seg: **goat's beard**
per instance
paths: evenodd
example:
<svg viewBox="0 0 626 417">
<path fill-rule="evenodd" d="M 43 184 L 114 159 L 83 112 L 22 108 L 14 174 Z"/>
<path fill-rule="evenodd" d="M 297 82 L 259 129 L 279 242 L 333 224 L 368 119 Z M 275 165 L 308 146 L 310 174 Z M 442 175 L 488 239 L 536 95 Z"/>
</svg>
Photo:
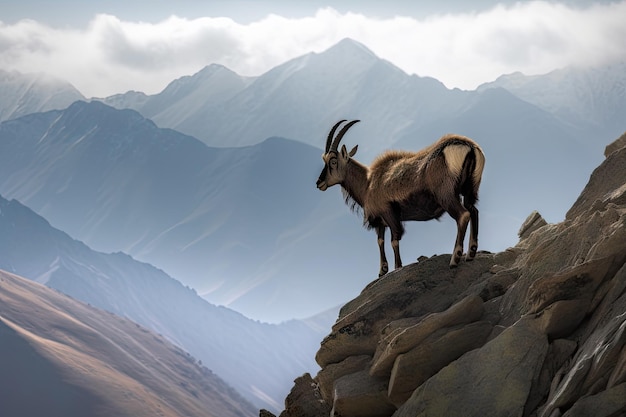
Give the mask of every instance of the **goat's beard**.
<svg viewBox="0 0 626 417">
<path fill-rule="evenodd" d="M 361 215 L 362 212 L 362 207 L 357 203 L 359 202 L 355 201 L 345 188 L 342 187 L 342 192 L 344 199 L 345 203 L 347 204 L 351 211 Z"/>
</svg>

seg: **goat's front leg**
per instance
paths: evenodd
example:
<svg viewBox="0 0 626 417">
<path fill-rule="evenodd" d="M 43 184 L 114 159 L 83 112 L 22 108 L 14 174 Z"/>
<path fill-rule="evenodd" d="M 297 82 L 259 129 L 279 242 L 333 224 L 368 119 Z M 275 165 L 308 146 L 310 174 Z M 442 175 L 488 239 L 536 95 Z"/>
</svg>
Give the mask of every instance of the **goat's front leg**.
<svg viewBox="0 0 626 417">
<path fill-rule="evenodd" d="M 388 272 L 388 263 L 386 258 L 385 249 L 384 244 L 385 246 L 385 237 L 384 239 L 385 231 L 385 225 L 380 225 L 376 227 L 377 233 L 377 242 L 379 247 L 380 257 L 380 264 L 379 277 L 381 277 Z"/>
<path fill-rule="evenodd" d="M 395 269 L 402 267 L 402 263 L 400 254 L 399 245 L 399 239 L 395 238 L 392 237 L 391 244 L 392 247 L 394 252 L 394 264 Z"/>
<path fill-rule="evenodd" d="M 390 229 L 391 233 L 391 245 L 394 252 L 394 265 L 395 269 L 402 267 L 402 263 L 401 259 L 399 246 L 399 242 L 402 237 L 404 233 L 404 228 L 400 219 L 400 214 L 398 205 L 392 205 L 389 212 L 383 217 L 383 219 Z"/>
</svg>

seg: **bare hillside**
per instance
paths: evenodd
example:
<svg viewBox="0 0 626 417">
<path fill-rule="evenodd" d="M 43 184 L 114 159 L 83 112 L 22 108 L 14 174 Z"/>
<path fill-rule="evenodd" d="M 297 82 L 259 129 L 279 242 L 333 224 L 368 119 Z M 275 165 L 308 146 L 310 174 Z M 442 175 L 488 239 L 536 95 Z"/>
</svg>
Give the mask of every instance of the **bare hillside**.
<svg viewBox="0 0 626 417">
<path fill-rule="evenodd" d="M 254 415 L 254 409 L 232 389 L 193 358 L 161 337 L 132 322 L 81 303 L 46 287 L 0 270 L 0 413 L 4 416 L 24 416 L 39 415 L 72 417 L 85 416 L 249 416 Z"/>
</svg>

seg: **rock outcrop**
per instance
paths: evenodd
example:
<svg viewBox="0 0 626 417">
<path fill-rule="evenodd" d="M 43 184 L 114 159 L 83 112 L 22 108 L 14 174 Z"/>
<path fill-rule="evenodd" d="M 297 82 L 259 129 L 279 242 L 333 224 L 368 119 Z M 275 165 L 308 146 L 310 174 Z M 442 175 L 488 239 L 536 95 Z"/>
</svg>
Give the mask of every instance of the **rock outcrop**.
<svg viewBox="0 0 626 417">
<path fill-rule="evenodd" d="M 447 255 L 423 258 L 372 282 L 358 296 L 343 307 L 331 332 L 322 342 L 316 357 L 321 369 L 315 378 L 306 375 L 298 379 L 280 417 L 317 417 L 326 415 L 348 417 L 484 416 L 557 417 L 626 415 L 626 142 L 623 137 L 607 147 L 605 160 L 592 174 L 588 184 L 560 224 L 547 224 L 537 212 L 531 214 L 520 230 L 520 242 L 502 253 L 480 253 L 474 261 L 449 270 Z"/>
</svg>

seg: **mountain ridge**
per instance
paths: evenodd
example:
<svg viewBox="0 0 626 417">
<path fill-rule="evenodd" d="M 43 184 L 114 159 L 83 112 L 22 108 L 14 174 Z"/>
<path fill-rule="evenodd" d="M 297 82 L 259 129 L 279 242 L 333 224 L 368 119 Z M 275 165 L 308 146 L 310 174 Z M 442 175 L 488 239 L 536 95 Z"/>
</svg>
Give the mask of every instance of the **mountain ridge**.
<svg viewBox="0 0 626 417">
<path fill-rule="evenodd" d="M 64 108 L 76 100 L 85 100 L 84 96 L 68 82 L 49 76 L 44 73 L 30 74 L 23 74 L 16 71 L 7 72 L 0 69 L 0 118 L 0 122 L 32 113 Z"/>
<path fill-rule="evenodd" d="M 188 415 L 253 416 L 253 408 L 221 380 L 200 365 L 190 356 L 161 337 L 136 324 L 88 306 L 53 290 L 0 270 L 0 352 L 0 377 L 2 410 L 9 415 L 32 415 L 39 412 L 52 416 L 105 416 L 113 414 L 122 416 L 163 415 L 175 416 Z M 40 394 L 34 402 L 33 394 Z"/>
</svg>

